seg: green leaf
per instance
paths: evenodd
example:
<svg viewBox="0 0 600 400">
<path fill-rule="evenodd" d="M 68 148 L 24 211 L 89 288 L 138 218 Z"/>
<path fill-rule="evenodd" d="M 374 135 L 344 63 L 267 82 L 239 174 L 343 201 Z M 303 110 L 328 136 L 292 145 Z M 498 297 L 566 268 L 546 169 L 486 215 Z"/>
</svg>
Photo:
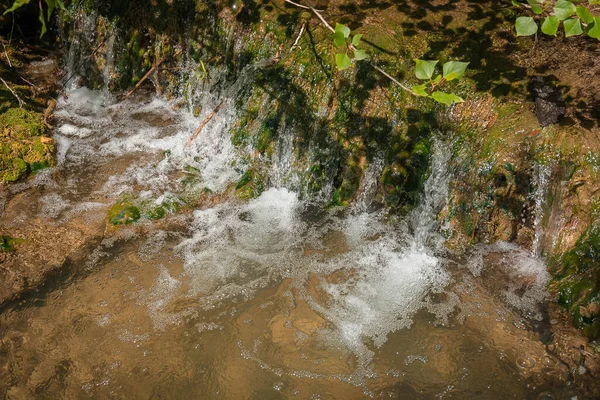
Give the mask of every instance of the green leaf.
<svg viewBox="0 0 600 400">
<path fill-rule="evenodd" d="M 580 35 L 583 33 L 582 25 L 580 20 L 576 18 L 571 18 L 573 19 L 568 19 L 563 22 L 565 31 L 565 36 L 568 37 Z"/>
<path fill-rule="evenodd" d="M 349 68 L 352 64 L 350 58 L 345 54 L 344 54 L 339 53 L 335 55 L 336 63 L 337 66 L 339 71 Z"/>
<path fill-rule="evenodd" d="M 437 91 L 432 93 L 431 97 L 432 97 L 438 102 L 447 105 L 451 105 L 454 103 L 460 103 L 464 101 L 461 97 L 455 95 Z"/>
<path fill-rule="evenodd" d="M 566 0 L 558 0 L 554 8 L 554 13 L 561 21 L 569 18 L 576 12 L 576 8 L 574 4 L 570 1 Z"/>
<path fill-rule="evenodd" d="M 600 0 L 590 0 L 589 3 L 591 5 L 600 5 Z"/>
<path fill-rule="evenodd" d="M 589 24 L 594 22 L 594 17 L 592 14 L 586 7 L 580 5 L 576 7 L 576 12 L 578 17 L 585 22 Z"/>
<path fill-rule="evenodd" d="M 356 47 L 360 46 L 362 36 L 364 36 L 361 34 L 357 34 L 353 36 L 352 40 L 352 44 L 355 48 Z"/>
<path fill-rule="evenodd" d="M 520 17 L 516 19 L 515 27 L 517 32 L 517 36 L 528 36 L 532 35 L 536 33 L 538 29 L 536 22 L 534 21 L 532 17 Z"/>
<path fill-rule="evenodd" d="M 339 32 L 345 37 L 343 38 L 348 38 L 351 32 L 350 28 L 342 24 L 336 23 L 335 31 L 336 33 Z"/>
<path fill-rule="evenodd" d="M 424 60 L 416 59 L 416 67 L 415 74 L 417 78 L 422 79 L 431 79 L 435 68 L 439 60 Z"/>
<path fill-rule="evenodd" d="M 541 29 L 544 34 L 556 36 L 558 28 L 560 22 L 557 16 L 549 16 L 544 19 L 544 20 L 542 24 Z"/>
<path fill-rule="evenodd" d="M 54 10 L 56 5 L 56 1 L 54 0 L 46 0 L 46 4 L 48 5 L 47 15 L 47 19 L 50 20 L 51 15 Z"/>
<path fill-rule="evenodd" d="M 428 85 L 426 82 L 425 84 L 413 86 L 412 89 L 412 91 L 415 95 L 420 96 L 428 97 L 429 96 L 426 90 Z"/>
<path fill-rule="evenodd" d="M 367 58 L 367 55 L 365 51 L 361 49 L 356 49 L 354 53 L 354 59 L 357 60 L 363 60 Z"/>
<path fill-rule="evenodd" d="M 511 0 L 512 5 L 516 7 L 521 7 L 524 5 L 520 3 L 515 0 Z"/>
<path fill-rule="evenodd" d="M 433 80 L 434 83 L 437 84 L 441 81 L 442 77 L 442 75 L 437 75 Z"/>
<path fill-rule="evenodd" d="M 334 35 L 334 44 L 338 47 L 344 46 L 346 44 L 346 40 L 342 33 L 340 32 L 335 32 Z"/>
<path fill-rule="evenodd" d="M 12 7 L 5 11 L 3 15 L 5 15 L 8 13 L 16 11 L 17 9 L 30 2 L 30 0 L 15 0 L 12 6 Z"/>
<path fill-rule="evenodd" d="M 594 19 L 594 23 L 590 30 L 588 31 L 588 35 L 593 38 L 600 40 L 600 17 L 595 17 Z"/>
<path fill-rule="evenodd" d="M 468 62 L 450 61 L 443 64 L 443 77 L 448 81 L 461 78 L 464 73 L 469 63 Z"/>
<path fill-rule="evenodd" d="M 39 14 L 39 21 L 41 22 L 42 28 L 40 36 L 40 38 L 43 37 L 47 30 L 46 23 L 44 16 L 44 12 L 42 7 L 40 5 Z"/>
<path fill-rule="evenodd" d="M 539 3 L 534 0 L 527 0 L 532 10 L 535 14 L 542 14 L 543 10 Z"/>
</svg>

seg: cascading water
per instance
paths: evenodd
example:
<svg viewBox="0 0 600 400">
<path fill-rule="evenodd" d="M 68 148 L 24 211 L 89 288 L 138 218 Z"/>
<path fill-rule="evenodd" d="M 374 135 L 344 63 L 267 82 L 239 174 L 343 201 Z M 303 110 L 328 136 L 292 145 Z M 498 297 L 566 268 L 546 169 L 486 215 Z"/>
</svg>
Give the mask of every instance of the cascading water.
<svg viewBox="0 0 600 400">
<path fill-rule="evenodd" d="M 450 150 L 444 141 L 436 140 L 432 150 L 431 169 L 420 203 L 408 217 L 391 215 L 375 204 L 384 156 L 369 161 L 355 205 L 344 210 L 329 209 L 303 191 L 294 138 L 283 126 L 268 167 L 271 187 L 247 202 L 228 195 L 254 154 L 232 146 L 230 132 L 235 116 L 233 102 L 261 65 L 247 66 L 232 85 L 211 93 L 200 84 L 184 92 L 202 105 L 199 117 L 178 108 L 178 100 L 170 102 L 139 93 L 119 103 L 104 91 L 76 88 L 59 102 L 57 130 L 58 166 L 39 175 L 28 184 L 37 213 L 30 217 L 69 228 L 79 219 L 92 226 L 106 220 L 107 210 L 122 198 L 148 208 L 173 203 L 189 207 L 156 222 L 145 213 L 136 224 L 107 229 L 100 243 L 86 255 L 79 279 L 50 285 L 42 300 L 34 299 L 0 315 L 3 359 L 0 363 L 0 392 L 22 399 L 44 392 L 57 397 L 288 398 L 438 397 L 443 398 L 494 398 L 544 396 L 549 388 L 564 396 L 574 393 L 564 382 L 567 372 L 525 328 L 527 322 L 544 320 L 541 308 L 548 276 L 542 263 L 517 247 L 506 243 L 477 247 L 467 262 L 447 260 L 437 230 L 437 217 L 448 196 Z M 223 100 L 224 106 L 190 145 L 185 144 L 200 123 Z M 210 192 L 211 201 L 195 206 L 192 200 Z M 330 198 L 330 186 L 321 189 Z"/>
<path fill-rule="evenodd" d="M 543 222 L 545 210 L 552 170 L 552 166 L 549 162 L 545 164 L 536 163 L 534 170 L 534 180 L 535 190 L 533 194 L 533 199 L 535 203 L 535 211 L 534 228 L 535 234 L 532 249 L 533 256 L 542 256 L 542 242 L 544 238 L 544 231 Z"/>
</svg>

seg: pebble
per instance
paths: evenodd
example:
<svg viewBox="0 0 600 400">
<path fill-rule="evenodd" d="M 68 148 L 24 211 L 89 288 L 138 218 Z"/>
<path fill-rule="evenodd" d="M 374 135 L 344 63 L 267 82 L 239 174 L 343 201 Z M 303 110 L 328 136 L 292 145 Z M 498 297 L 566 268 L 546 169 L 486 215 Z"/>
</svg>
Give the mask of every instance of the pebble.
<svg viewBox="0 0 600 400">
<path fill-rule="evenodd" d="M 555 325 L 558 324 L 558 320 L 556 319 L 551 319 L 550 322 L 551 325 Z"/>
</svg>

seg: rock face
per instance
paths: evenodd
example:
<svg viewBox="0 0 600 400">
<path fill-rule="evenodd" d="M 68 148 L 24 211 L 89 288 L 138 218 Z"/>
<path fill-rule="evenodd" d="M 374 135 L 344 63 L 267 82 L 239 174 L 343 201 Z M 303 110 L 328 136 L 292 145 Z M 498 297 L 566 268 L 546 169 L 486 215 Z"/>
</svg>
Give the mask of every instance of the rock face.
<svg viewBox="0 0 600 400">
<path fill-rule="evenodd" d="M 536 115 L 541 126 L 544 127 L 557 123 L 561 117 L 565 115 L 565 103 L 562 97 L 561 91 L 546 78 L 541 76 L 535 76 L 531 81 L 532 93 L 535 104 Z"/>
</svg>

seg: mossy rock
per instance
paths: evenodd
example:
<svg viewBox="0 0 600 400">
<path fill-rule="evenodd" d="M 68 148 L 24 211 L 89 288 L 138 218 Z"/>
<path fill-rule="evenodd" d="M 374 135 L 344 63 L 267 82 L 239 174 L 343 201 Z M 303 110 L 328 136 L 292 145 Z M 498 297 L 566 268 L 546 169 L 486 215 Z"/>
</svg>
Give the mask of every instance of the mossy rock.
<svg viewBox="0 0 600 400">
<path fill-rule="evenodd" d="M 2 136 L 9 136 L 16 139 L 28 139 L 34 136 L 41 136 L 45 131 L 42 114 L 31 112 L 21 108 L 12 108 L 0 115 L 0 131 L 2 132 Z"/>
<path fill-rule="evenodd" d="M 555 273 L 555 286 L 558 292 L 558 302 L 569 311 L 574 318 L 573 322 L 575 326 L 582 328 L 588 337 L 592 340 L 600 338 L 600 315 L 586 313 L 592 303 L 598 303 L 600 299 L 600 227 L 592 226 L 577 241 L 574 248 L 563 255 L 560 270 Z"/>
<path fill-rule="evenodd" d="M 0 182 L 7 183 L 16 181 L 27 176 L 28 172 L 35 172 L 55 164 L 54 151 L 54 145 L 51 139 L 43 138 L 45 128 L 42 115 L 19 108 L 13 108 L 0 115 Z"/>
<path fill-rule="evenodd" d="M 113 225 L 124 225 L 129 224 L 135 222 L 140 219 L 141 215 L 139 209 L 126 200 L 124 200 L 115 204 L 108 212 L 108 221 Z"/>
</svg>

